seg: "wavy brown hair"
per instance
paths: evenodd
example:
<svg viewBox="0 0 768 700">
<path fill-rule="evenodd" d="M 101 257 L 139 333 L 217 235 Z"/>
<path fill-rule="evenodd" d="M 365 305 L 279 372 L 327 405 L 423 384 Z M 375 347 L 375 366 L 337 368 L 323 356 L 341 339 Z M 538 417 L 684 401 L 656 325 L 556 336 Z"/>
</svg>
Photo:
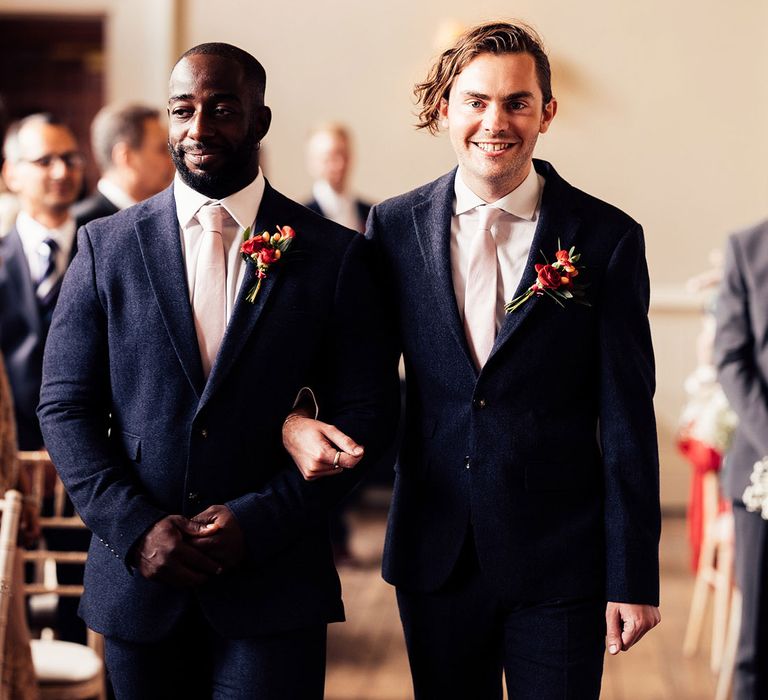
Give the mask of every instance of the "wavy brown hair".
<svg viewBox="0 0 768 700">
<path fill-rule="evenodd" d="M 432 67 L 425 81 L 417 84 L 414 89 L 414 93 L 421 108 L 418 114 L 417 128 L 429 130 L 433 134 L 439 130 L 440 108 L 441 99 L 448 99 L 449 92 L 454 79 L 477 55 L 484 53 L 500 54 L 515 53 L 528 53 L 534 58 L 538 83 L 543 95 L 543 104 L 547 105 L 552 100 L 550 64 L 541 39 L 534 29 L 521 22 L 492 22 L 479 25 L 468 30 L 461 35 L 453 46 L 442 53 Z"/>
</svg>

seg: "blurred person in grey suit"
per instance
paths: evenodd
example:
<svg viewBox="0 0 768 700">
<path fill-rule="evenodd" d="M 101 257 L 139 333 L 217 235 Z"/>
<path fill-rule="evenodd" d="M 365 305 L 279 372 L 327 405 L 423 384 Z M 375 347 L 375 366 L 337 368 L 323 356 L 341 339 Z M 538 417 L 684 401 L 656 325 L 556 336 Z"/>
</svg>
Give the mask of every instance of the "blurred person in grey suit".
<svg viewBox="0 0 768 700">
<path fill-rule="evenodd" d="M 768 274 L 768 220 L 730 236 L 727 246 L 724 274 L 716 309 L 717 328 L 714 349 L 719 381 L 739 421 L 723 470 L 723 488 L 725 496 L 732 500 L 735 526 L 736 579 L 743 596 L 743 608 L 734 679 L 734 700 L 756 700 L 768 697 L 768 596 L 768 524 L 758 512 L 749 512 L 744 503 L 744 493 L 756 462 L 768 456 Z"/>
<path fill-rule="evenodd" d="M 169 185 L 173 177 L 174 171 L 167 144 L 167 129 L 161 118 L 159 110 L 139 104 L 109 105 L 101 109 L 91 124 L 91 139 L 93 153 L 102 174 L 95 191 L 87 198 L 75 204 L 72 211 L 78 227 L 100 217 L 108 216 L 157 194 Z"/>
</svg>

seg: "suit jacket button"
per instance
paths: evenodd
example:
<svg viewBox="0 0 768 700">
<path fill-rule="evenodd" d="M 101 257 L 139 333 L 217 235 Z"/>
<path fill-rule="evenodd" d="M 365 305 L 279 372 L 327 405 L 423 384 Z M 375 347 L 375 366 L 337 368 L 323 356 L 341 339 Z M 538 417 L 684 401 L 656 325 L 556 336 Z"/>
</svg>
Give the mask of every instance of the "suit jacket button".
<svg viewBox="0 0 768 700">
<path fill-rule="evenodd" d="M 195 503 L 199 500 L 199 496 L 198 493 L 194 492 L 190 492 L 188 495 L 188 499 L 191 503 Z"/>
<path fill-rule="evenodd" d="M 469 456 L 465 456 L 464 461 L 464 465 L 466 469 L 470 469 L 470 458 Z"/>
<path fill-rule="evenodd" d="M 486 400 L 481 398 L 482 399 L 475 399 L 473 403 L 475 407 L 481 409 L 486 408 L 487 404 Z"/>
<path fill-rule="evenodd" d="M 200 432 L 201 437 L 205 439 L 206 438 L 208 437 L 208 432 L 206 428 L 202 428 Z"/>
</svg>

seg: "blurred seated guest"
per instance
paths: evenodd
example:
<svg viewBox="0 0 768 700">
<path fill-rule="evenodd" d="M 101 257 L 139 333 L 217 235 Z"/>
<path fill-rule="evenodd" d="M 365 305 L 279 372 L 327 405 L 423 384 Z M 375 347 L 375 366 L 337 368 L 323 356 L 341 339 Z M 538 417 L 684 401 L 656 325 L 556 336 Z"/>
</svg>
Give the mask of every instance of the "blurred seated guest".
<svg viewBox="0 0 768 700">
<path fill-rule="evenodd" d="M 102 174 L 95 192 L 89 197 L 73 206 L 72 211 L 78 227 L 94 219 L 110 215 L 150 197 L 164 189 L 171 183 L 174 171 L 167 145 L 167 129 L 162 122 L 159 110 L 136 104 L 121 106 L 110 105 L 101 109 L 94 119 L 91 128 L 92 151 Z"/>
<path fill-rule="evenodd" d="M 371 204 L 357 198 L 349 189 L 349 176 L 351 171 L 352 157 L 351 135 L 346 127 L 337 123 L 330 123 L 315 128 L 311 133 L 307 146 L 307 167 L 314 181 L 312 193 L 313 197 L 305 206 L 327 218 L 351 229 L 363 232 Z"/>
<path fill-rule="evenodd" d="M 82 185 L 84 160 L 72 131 L 49 114 L 33 114 L 11 125 L 4 141 L 3 177 L 10 190 L 18 196 L 20 210 L 13 228 L 0 241 L 0 258 L 3 262 L 0 272 L 0 348 L 5 361 L 15 404 L 18 442 L 21 450 L 36 450 L 43 447 L 36 411 L 40 391 L 43 347 L 63 275 L 74 253 L 75 241 L 75 222 L 68 211 Z"/>
<path fill-rule="evenodd" d="M 25 614 L 24 597 L 21 593 L 23 582 L 21 557 L 17 556 L 14 565 L 12 591 L 6 627 L 5 653 L 0 687 L 7 693 L 2 697 L 12 700 L 33 700 L 38 697 L 37 682 L 30 649 L 28 629 Z M 29 500 L 29 490 L 26 476 L 19 472 L 16 451 L 16 435 L 12 399 L 3 362 L 0 355 L 0 496 L 8 489 L 15 488 L 25 494 L 20 527 L 20 538 L 23 543 L 31 544 L 39 535 L 39 530 L 36 505 Z"/>
</svg>

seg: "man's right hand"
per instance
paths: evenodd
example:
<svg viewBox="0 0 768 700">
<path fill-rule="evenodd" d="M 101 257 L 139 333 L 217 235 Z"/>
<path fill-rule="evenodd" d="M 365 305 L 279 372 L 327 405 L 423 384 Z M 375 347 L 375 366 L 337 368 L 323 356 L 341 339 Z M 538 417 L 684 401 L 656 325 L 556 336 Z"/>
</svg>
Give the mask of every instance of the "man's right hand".
<svg viewBox="0 0 768 700">
<path fill-rule="evenodd" d="M 308 481 L 341 473 L 342 469 L 354 468 L 363 457 L 364 449 L 348 436 L 332 425 L 295 413 L 289 416 L 284 423 L 282 432 L 283 444 L 304 477 Z"/>
<path fill-rule="evenodd" d="M 180 515 L 169 515 L 155 523 L 139 541 L 133 555 L 133 564 L 145 578 L 155 581 L 179 587 L 185 587 L 204 584 L 209 578 L 221 572 L 221 565 L 216 561 L 191 545 L 185 538 L 211 534 L 218 526 L 214 523 L 200 523 L 189 520 Z"/>
</svg>

